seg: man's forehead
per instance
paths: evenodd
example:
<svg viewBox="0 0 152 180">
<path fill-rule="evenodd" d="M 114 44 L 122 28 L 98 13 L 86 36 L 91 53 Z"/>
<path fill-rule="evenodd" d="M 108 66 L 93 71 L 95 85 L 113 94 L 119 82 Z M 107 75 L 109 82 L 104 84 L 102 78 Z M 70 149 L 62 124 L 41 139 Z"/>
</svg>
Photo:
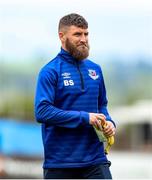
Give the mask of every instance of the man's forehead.
<svg viewBox="0 0 152 180">
<path fill-rule="evenodd" d="M 73 26 L 69 26 L 68 31 L 75 32 L 79 31 L 80 32 L 88 32 L 88 31 L 87 27 L 86 29 L 72 25 Z"/>
</svg>

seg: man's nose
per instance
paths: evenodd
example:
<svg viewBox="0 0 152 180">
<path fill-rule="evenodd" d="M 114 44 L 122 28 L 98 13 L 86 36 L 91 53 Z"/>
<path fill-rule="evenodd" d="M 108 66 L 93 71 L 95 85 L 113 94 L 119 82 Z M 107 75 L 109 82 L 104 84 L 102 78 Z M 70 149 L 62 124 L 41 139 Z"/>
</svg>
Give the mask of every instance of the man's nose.
<svg viewBox="0 0 152 180">
<path fill-rule="evenodd" d="M 82 35 L 80 41 L 81 42 L 85 43 L 87 40 L 86 36 L 84 35 Z"/>
</svg>

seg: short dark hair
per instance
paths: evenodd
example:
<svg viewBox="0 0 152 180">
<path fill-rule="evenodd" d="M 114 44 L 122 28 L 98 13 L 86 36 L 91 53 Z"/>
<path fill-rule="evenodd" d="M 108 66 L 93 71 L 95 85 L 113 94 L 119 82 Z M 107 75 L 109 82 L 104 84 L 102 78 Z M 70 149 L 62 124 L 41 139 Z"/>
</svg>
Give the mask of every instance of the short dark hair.
<svg viewBox="0 0 152 180">
<path fill-rule="evenodd" d="M 84 17 L 80 15 L 75 13 L 70 13 L 72 14 L 69 14 L 65 16 L 60 19 L 59 24 L 58 30 L 60 31 L 61 29 L 65 27 L 69 27 L 73 25 L 77 27 L 84 28 L 82 29 L 87 29 L 88 27 L 88 23 L 84 18 Z"/>
</svg>

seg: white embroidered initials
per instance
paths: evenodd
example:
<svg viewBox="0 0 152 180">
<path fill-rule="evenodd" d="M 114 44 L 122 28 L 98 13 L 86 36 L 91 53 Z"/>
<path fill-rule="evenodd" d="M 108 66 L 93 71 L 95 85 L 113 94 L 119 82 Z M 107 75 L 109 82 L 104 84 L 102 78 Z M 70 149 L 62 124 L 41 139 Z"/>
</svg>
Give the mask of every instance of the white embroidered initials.
<svg viewBox="0 0 152 180">
<path fill-rule="evenodd" d="M 74 81 L 72 80 L 64 80 L 63 83 L 64 81 L 64 86 L 73 86 L 74 85 Z"/>
</svg>

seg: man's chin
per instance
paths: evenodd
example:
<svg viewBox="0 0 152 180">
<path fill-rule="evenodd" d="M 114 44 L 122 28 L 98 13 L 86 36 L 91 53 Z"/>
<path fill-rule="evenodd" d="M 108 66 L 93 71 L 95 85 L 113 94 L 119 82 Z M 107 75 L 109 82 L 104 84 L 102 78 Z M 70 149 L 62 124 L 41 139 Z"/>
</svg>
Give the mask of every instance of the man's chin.
<svg viewBox="0 0 152 180">
<path fill-rule="evenodd" d="M 84 54 L 89 55 L 89 52 L 87 48 L 85 47 L 86 48 L 81 48 L 77 50 L 80 52 L 80 54 Z"/>
<path fill-rule="evenodd" d="M 88 54 L 86 55 L 87 54 L 83 55 L 82 56 L 78 58 L 78 60 L 82 60 L 86 59 L 89 55 Z"/>
</svg>

